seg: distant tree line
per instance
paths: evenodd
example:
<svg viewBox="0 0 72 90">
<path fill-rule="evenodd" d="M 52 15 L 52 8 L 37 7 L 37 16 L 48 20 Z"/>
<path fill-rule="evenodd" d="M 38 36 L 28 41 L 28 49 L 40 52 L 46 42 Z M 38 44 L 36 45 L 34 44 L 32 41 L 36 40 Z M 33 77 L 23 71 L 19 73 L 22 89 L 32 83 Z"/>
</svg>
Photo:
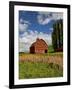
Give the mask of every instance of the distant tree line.
<svg viewBox="0 0 72 90">
<path fill-rule="evenodd" d="M 59 20 L 57 20 L 53 25 L 52 40 L 53 47 L 55 51 L 62 51 L 63 49 L 63 20 L 61 19 Z"/>
</svg>

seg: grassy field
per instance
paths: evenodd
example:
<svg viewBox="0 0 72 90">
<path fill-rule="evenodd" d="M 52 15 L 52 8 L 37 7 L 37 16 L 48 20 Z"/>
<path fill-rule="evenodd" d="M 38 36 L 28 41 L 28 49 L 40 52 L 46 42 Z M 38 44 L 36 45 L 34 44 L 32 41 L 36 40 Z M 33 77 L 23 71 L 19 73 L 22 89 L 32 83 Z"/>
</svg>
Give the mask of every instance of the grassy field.
<svg viewBox="0 0 72 90">
<path fill-rule="evenodd" d="M 57 65 L 63 66 L 63 56 L 62 52 L 58 53 L 54 53 L 40 54 L 20 54 L 19 58 L 20 62 L 28 61 L 31 62 L 39 62 L 52 63 L 59 64 Z"/>
<path fill-rule="evenodd" d="M 20 66 L 19 71 L 20 72 L 19 75 L 19 79 L 24 79 L 28 78 L 26 79 L 30 78 L 28 79 L 33 78 L 40 78 L 53 77 L 62 77 L 63 75 L 63 71 L 62 67 L 61 67 L 57 64 L 50 63 L 36 62 L 31 62 L 27 61 L 29 62 L 25 61 L 27 62 L 20 62 L 19 65 Z"/>
<path fill-rule="evenodd" d="M 62 58 L 62 53 L 60 54 L 56 55 L 58 54 L 54 55 L 56 54 L 50 55 L 46 54 L 48 55 L 36 54 L 26 54 L 22 55 L 24 54 L 20 55 L 19 68 L 19 79 L 32 78 L 40 78 L 45 77 L 43 78 L 48 77 L 62 77 L 63 75 L 63 58 L 62 60 L 63 56 Z"/>
<path fill-rule="evenodd" d="M 19 53 L 19 79 L 25 79 L 28 78 L 26 79 L 30 78 L 28 79 L 33 78 L 38 78 L 53 77 L 62 77 L 63 75 L 63 52 L 54 52 L 53 48 L 52 47 L 51 45 L 48 49 L 48 53 L 44 54 L 37 54 L 23 53 Z"/>
</svg>

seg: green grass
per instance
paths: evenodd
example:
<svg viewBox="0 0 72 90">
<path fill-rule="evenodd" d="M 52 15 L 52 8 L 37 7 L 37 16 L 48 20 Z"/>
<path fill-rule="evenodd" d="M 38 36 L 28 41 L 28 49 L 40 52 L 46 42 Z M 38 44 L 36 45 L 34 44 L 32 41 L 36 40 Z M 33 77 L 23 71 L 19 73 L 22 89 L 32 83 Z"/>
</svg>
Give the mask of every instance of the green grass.
<svg viewBox="0 0 72 90">
<path fill-rule="evenodd" d="M 33 62 L 28 60 L 28 59 L 32 59 L 30 60 L 37 58 L 38 56 L 38 59 L 43 59 L 41 58 L 46 57 L 47 59 L 47 56 L 49 60 L 51 56 L 52 57 L 57 56 L 57 58 L 55 58 L 55 60 L 58 59 L 58 56 L 62 58 L 63 56 L 63 52 L 54 52 L 54 50 L 52 46 L 48 46 L 48 53 L 42 54 L 37 54 L 23 53 L 19 53 L 19 56 L 24 57 L 25 60 L 26 58 L 26 60 L 22 62 L 20 60 L 19 65 L 19 79 L 24 79 L 39 78 L 46 78 L 50 77 L 48 78 L 53 77 L 62 77 L 63 75 L 63 68 L 61 67 L 62 65 L 60 67 L 60 64 L 48 63 L 42 61 L 42 62 L 37 61 L 39 60 L 35 61 L 35 59 Z"/>
<path fill-rule="evenodd" d="M 57 55 L 63 56 L 63 52 L 49 52 L 47 53 L 41 54 L 37 54 L 25 53 L 19 53 L 19 56 L 29 55 L 27 56 L 31 55 L 40 56 L 38 55 L 42 56 L 45 56 L 52 55 L 50 56 L 54 55 L 52 56 Z"/>
<path fill-rule="evenodd" d="M 63 72 L 62 67 L 61 67 L 57 64 L 50 63 L 36 62 L 30 62 L 24 61 L 26 62 L 19 62 L 19 79 L 25 79 L 36 78 L 40 78 L 53 77 L 62 77 L 63 76 Z"/>
<path fill-rule="evenodd" d="M 48 53 L 54 53 L 54 50 L 52 45 L 48 46 Z"/>
</svg>

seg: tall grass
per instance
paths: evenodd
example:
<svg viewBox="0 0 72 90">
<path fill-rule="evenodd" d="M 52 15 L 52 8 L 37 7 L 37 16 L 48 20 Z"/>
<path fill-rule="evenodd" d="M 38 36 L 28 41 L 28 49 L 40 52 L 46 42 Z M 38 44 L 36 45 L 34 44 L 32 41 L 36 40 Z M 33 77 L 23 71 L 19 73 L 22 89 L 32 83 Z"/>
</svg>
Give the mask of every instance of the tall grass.
<svg viewBox="0 0 72 90">
<path fill-rule="evenodd" d="M 19 53 L 19 79 L 27 79 L 30 78 L 28 79 L 33 78 L 46 78 L 50 77 L 48 78 L 55 77 L 62 77 L 63 75 L 63 52 L 54 52 L 52 47 L 50 45 L 49 50 L 47 54 L 37 54 L 23 53 Z"/>
<path fill-rule="evenodd" d="M 54 54 L 56 53 L 52 54 L 54 53 L 50 54 L 20 54 L 19 59 L 21 62 L 27 61 L 36 62 L 40 62 L 53 63 L 58 64 L 62 66 L 63 66 L 63 57 L 62 53 L 60 54 L 61 53 L 57 54 L 59 53 Z"/>
<path fill-rule="evenodd" d="M 62 77 L 63 75 L 63 71 L 62 67 L 61 67 L 57 64 L 51 63 L 47 64 L 49 63 L 37 62 L 32 62 L 26 61 L 24 62 L 20 62 L 19 65 L 19 79 L 24 79 L 28 78 L 26 79 L 30 78 L 28 79 L 33 78 L 45 78 L 48 77 L 46 78 L 50 77 L 48 78 L 53 77 Z"/>
</svg>

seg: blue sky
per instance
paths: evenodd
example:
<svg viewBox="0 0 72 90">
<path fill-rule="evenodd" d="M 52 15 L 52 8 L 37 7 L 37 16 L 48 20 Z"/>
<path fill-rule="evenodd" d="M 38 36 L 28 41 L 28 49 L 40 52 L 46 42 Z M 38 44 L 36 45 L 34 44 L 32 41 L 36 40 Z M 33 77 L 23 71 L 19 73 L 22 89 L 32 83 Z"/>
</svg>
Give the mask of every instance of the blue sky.
<svg viewBox="0 0 72 90">
<path fill-rule="evenodd" d="M 29 52 L 29 48 L 33 42 L 35 42 L 37 38 L 40 38 L 45 40 L 48 45 L 51 45 L 52 43 L 52 37 L 51 39 L 52 35 L 51 37 L 53 30 L 53 24 L 54 24 L 56 20 L 63 19 L 63 13 L 59 12 L 43 12 L 37 11 L 39 12 L 35 11 L 19 11 L 19 51 L 22 52 Z"/>
<path fill-rule="evenodd" d="M 52 32 L 51 28 L 52 28 L 54 21 L 55 20 L 52 20 L 48 23 L 44 25 L 43 25 L 39 23 L 38 24 L 38 20 L 37 17 L 39 13 L 38 12 L 30 11 L 20 11 L 19 14 L 19 20 L 22 19 L 26 21 L 30 22 L 30 24 L 28 28 L 30 30 L 34 30 L 32 31 L 37 30 L 38 32 L 51 33 Z M 44 14 L 42 17 L 43 19 L 47 17 L 45 16 Z"/>
</svg>

